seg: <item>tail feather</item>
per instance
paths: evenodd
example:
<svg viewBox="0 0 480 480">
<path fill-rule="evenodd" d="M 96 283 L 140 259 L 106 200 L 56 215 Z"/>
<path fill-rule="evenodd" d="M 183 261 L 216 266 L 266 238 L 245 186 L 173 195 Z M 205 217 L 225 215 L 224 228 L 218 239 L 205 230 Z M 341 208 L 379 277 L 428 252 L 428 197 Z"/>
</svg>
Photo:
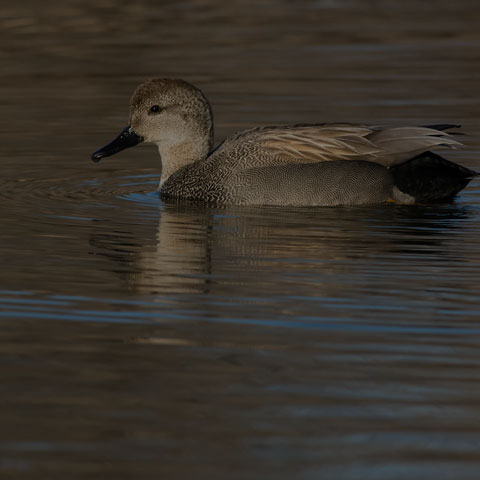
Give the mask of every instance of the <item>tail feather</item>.
<svg viewBox="0 0 480 480">
<path fill-rule="evenodd" d="M 441 131 L 450 129 L 455 128 L 461 128 L 461 125 L 455 124 L 437 124 L 433 125 L 430 125 L 422 127 Z M 454 132 L 449 132 L 449 134 L 452 134 Z"/>
<path fill-rule="evenodd" d="M 424 128 L 427 128 L 440 131 L 448 130 L 453 129 L 457 129 L 461 128 L 461 125 L 455 124 L 434 124 L 436 125 L 432 125 L 424 126 Z M 454 131 L 455 132 L 450 131 L 447 133 L 450 135 L 466 135 L 462 132 L 460 132 Z"/>
<path fill-rule="evenodd" d="M 427 151 L 402 164 L 396 165 L 390 168 L 393 176 L 395 186 L 403 192 L 413 196 L 417 202 L 426 202 L 450 200 L 459 192 L 476 176 L 480 174 L 474 171 L 447 160 L 440 156 L 432 152 Z"/>
</svg>

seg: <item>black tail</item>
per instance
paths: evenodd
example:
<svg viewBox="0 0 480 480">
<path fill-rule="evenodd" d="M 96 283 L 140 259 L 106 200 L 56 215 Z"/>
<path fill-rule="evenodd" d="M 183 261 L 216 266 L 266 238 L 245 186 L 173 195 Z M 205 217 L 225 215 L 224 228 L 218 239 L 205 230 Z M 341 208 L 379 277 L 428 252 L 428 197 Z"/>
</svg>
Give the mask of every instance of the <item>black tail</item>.
<svg viewBox="0 0 480 480">
<path fill-rule="evenodd" d="M 429 125 L 424 127 L 427 128 L 428 128 L 441 131 L 448 130 L 454 128 L 461 128 L 461 125 L 455 124 L 436 124 L 434 125 Z M 453 132 L 449 132 L 449 134 L 457 134 L 459 133 Z"/>
<path fill-rule="evenodd" d="M 430 152 L 425 152 L 404 163 L 390 168 L 394 178 L 394 185 L 403 192 L 413 196 L 417 202 L 430 202 L 450 200 L 468 184 L 472 178 L 480 174 L 476 172 L 449 161 L 434 153 Z"/>
</svg>

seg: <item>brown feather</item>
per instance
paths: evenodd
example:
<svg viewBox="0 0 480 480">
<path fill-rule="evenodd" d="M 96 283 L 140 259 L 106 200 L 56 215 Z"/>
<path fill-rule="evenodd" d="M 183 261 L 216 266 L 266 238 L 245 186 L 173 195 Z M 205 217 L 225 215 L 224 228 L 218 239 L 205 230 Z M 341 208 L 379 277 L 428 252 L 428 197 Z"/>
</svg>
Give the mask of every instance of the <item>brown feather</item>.
<svg viewBox="0 0 480 480">
<path fill-rule="evenodd" d="M 345 124 L 320 124 L 316 125 L 299 125 L 255 128 L 235 135 L 235 140 L 252 141 L 266 154 L 277 159 L 271 161 L 276 164 L 281 158 L 286 163 L 310 163 L 341 160 L 366 160 L 389 167 L 404 162 L 425 151 L 443 147 L 454 147 L 462 145 L 451 138 L 447 132 L 437 130 L 426 127 L 402 127 L 380 126 L 369 127 L 365 125 Z"/>
</svg>

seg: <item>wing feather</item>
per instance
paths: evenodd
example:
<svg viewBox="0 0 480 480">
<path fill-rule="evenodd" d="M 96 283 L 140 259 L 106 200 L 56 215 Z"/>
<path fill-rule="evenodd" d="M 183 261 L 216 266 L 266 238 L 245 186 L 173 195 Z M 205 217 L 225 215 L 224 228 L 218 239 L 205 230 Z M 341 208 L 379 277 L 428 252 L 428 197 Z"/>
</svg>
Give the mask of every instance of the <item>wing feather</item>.
<svg viewBox="0 0 480 480">
<path fill-rule="evenodd" d="M 271 129 L 263 132 L 259 139 L 262 146 L 273 154 L 279 156 L 286 155 L 290 157 L 292 161 L 299 160 L 310 162 L 339 160 L 375 154 L 380 151 L 367 137 L 373 130 L 361 125 L 337 124 L 327 124 L 320 126 L 308 126 L 280 128 Z"/>
<path fill-rule="evenodd" d="M 460 142 L 456 141 L 446 132 L 424 127 L 391 127 L 378 130 L 370 136 L 371 141 L 381 149 L 382 153 L 379 157 L 379 162 L 387 166 L 392 166 L 404 162 L 425 151 L 441 147 L 455 148 L 462 145 Z"/>
<path fill-rule="evenodd" d="M 381 164 L 388 167 L 402 163 L 425 151 L 441 147 L 456 148 L 462 144 L 454 140 L 447 132 L 427 127 L 411 127 L 369 126 L 358 124 L 335 123 L 335 124 L 298 125 L 256 128 L 239 133 L 230 139 L 228 148 L 235 148 L 240 144 L 245 145 L 245 158 L 249 158 L 249 153 L 257 152 L 251 166 L 264 166 L 288 163 L 311 163 L 340 160 L 365 160 Z"/>
</svg>

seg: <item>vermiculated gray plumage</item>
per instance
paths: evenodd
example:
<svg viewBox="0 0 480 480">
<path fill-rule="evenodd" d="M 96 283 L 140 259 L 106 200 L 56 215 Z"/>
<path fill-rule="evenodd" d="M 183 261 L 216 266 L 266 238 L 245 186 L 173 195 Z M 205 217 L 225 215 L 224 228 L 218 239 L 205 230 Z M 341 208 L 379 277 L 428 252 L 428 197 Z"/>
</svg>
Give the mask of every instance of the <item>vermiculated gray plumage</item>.
<svg viewBox="0 0 480 480">
<path fill-rule="evenodd" d="M 161 196 L 222 204 L 256 205 L 351 205 L 388 202 L 409 203 L 441 200 L 450 198 L 463 188 L 477 173 L 443 159 L 428 150 L 445 147 L 455 148 L 462 145 L 444 130 L 459 126 L 446 124 L 418 127 L 371 126 L 345 123 L 259 127 L 235 134 L 212 151 L 213 137 L 213 123 L 210 105 L 200 90 L 181 80 L 155 79 L 139 85 L 132 98 L 130 113 L 131 128 L 137 136 L 157 145 L 162 159 L 162 175 L 159 189 Z M 97 160 L 110 154 L 105 147 L 94 154 Z"/>
</svg>

